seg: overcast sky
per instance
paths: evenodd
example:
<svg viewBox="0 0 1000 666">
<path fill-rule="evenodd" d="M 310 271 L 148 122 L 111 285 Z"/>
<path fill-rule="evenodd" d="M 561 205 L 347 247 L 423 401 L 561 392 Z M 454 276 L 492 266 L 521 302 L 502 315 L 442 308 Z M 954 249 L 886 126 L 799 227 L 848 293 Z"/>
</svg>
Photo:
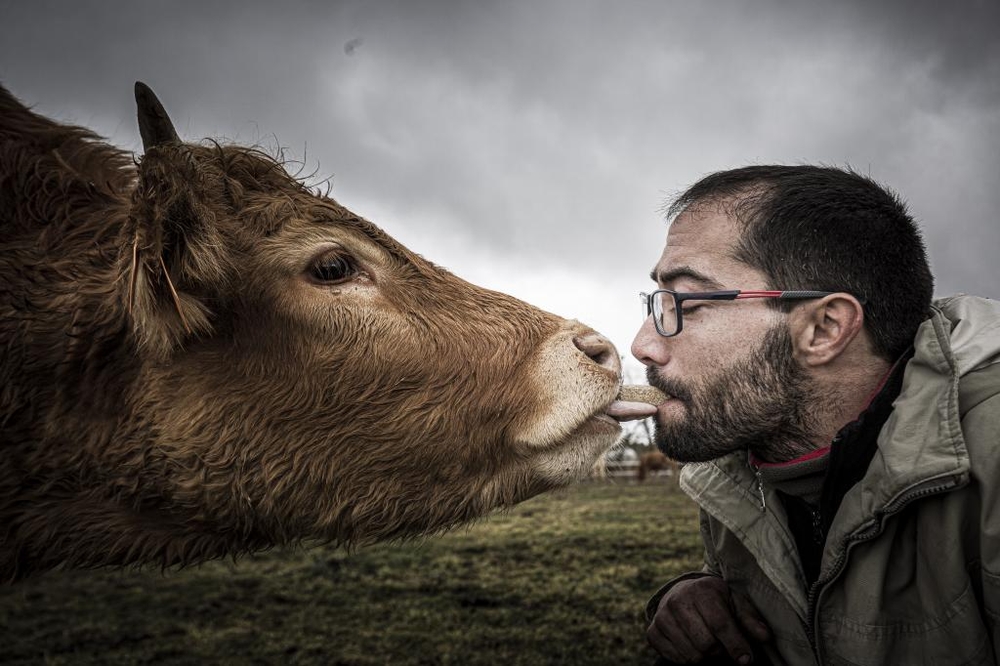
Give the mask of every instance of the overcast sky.
<svg viewBox="0 0 1000 666">
<path fill-rule="evenodd" d="M 837 2 L 762 0 L 611 2 L 199 2 L 0 2 L 0 82 L 43 114 L 92 127 L 122 147 L 139 150 L 131 84 L 142 79 L 158 93 L 183 138 L 195 140 L 209 136 L 284 149 L 322 177 L 332 176 L 332 196 L 428 258 L 469 280 L 519 296 L 556 313 L 585 321 L 609 335 L 625 356 L 641 319 L 637 291 L 646 289 L 666 233 L 662 204 L 707 172 L 755 163 L 818 163 L 854 167 L 899 192 L 924 228 L 940 295 L 961 291 L 1000 298 L 1000 1 Z"/>
</svg>

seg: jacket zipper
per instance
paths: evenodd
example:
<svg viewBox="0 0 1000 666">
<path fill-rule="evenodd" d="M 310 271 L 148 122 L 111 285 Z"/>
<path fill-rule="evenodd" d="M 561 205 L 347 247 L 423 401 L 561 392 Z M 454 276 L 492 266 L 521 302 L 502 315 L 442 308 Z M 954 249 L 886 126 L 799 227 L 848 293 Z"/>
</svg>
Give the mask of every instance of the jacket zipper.
<svg viewBox="0 0 1000 666">
<path fill-rule="evenodd" d="M 766 504 L 762 478 L 762 475 L 759 466 L 754 465 L 750 460 L 749 454 L 747 460 L 747 464 L 753 472 L 755 477 L 757 490 L 760 502 L 760 511 L 765 514 L 766 511 Z"/>
<path fill-rule="evenodd" d="M 817 664 L 822 665 L 823 661 L 820 646 L 817 640 L 819 619 L 816 612 L 816 607 L 823 590 L 836 580 L 842 572 L 850 550 L 854 545 L 876 538 L 883 530 L 886 519 L 897 513 L 908 504 L 917 499 L 951 490 L 959 485 L 959 477 L 950 477 L 946 482 L 917 488 L 909 492 L 898 496 L 884 507 L 877 515 L 877 523 L 866 531 L 846 539 L 843 549 L 826 579 L 822 579 L 813 584 L 808 595 L 807 614 L 807 637 L 813 649 Z"/>
<path fill-rule="evenodd" d="M 814 544 L 818 546 L 823 546 L 825 540 L 825 536 L 822 529 L 822 516 L 821 509 L 810 507 L 810 511 L 812 534 Z"/>
</svg>

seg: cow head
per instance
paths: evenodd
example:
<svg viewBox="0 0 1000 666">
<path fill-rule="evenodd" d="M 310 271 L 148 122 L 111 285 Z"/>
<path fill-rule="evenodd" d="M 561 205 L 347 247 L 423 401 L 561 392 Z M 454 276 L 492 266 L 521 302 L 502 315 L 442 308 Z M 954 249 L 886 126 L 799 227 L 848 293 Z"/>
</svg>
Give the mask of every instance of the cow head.
<svg viewBox="0 0 1000 666">
<path fill-rule="evenodd" d="M 619 425 L 602 413 L 619 389 L 620 367 L 616 350 L 588 326 L 540 310 L 514 298 L 470 284 L 408 250 L 372 224 L 299 183 L 274 159 L 252 148 L 182 143 L 152 91 L 137 83 L 140 126 L 145 146 L 130 210 L 119 241 L 118 298 L 128 317 L 131 344 L 140 363 L 125 411 L 121 440 L 104 460 L 135 518 L 163 531 L 189 534 L 184 550 L 212 552 L 211 538 L 226 537 L 229 552 L 305 538 L 360 542 L 431 532 L 580 478 L 619 435 Z"/>
</svg>

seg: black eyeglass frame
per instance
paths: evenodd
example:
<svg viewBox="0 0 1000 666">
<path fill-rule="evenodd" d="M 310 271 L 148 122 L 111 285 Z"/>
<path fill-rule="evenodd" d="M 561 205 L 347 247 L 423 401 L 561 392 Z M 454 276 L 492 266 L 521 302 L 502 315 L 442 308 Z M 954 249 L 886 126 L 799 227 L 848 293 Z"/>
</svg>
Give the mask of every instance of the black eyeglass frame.
<svg viewBox="0 0 1000 666">
<path fill-rule="evenodd" d="M 646 319 L 654 313 L 654 299 L 661 293 L 670 294 L 674 300 L 674 307 L 676 322 L 676 329 L 671 333 L 664 332 L 663 323 L 663 311 L 654 317 L 654 324 L 658 333 L 664 337 L 673 337 L 679 334 L 683 328 L 683 319 L 681 305 L 684 301 L 695 300 L 708 300 L 712 301 L 760 298 L 774 298 L 782 300 L 802 300 L 820 298 L 841 292 L 797 290 L 784 291 L 764 290 L 731 290 L 700 292 L 680 292 L 664 289 L 659 289 L 650 293 L 640 292 L 640 298 L 645 306 L 645 313 Z M 865 300 L 858 298 L 859 302 L 863 305 Z"/>
</svg>

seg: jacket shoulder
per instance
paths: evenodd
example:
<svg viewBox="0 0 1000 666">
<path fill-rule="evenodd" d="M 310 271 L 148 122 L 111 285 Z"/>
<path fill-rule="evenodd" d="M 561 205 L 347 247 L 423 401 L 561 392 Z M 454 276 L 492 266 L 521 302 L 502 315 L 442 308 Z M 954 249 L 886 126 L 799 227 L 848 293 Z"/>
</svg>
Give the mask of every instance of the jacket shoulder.
<svg viewBox="0 0 1000 666">
<path fill-rule="evenodd" d="M 960 375 L 1000 362 L 1000 301 L 972 296 L 959 295 L 935 301 L 933 318 L 943 320 L 941 334 L 948 339 L 939 341 L 948 351 L 954 360 L 955 370 Z"/>
<path fill-rule="evenodd" d="M 959 410 L 962 417 L 966 416 L 970 411 L 979 407 L 986 409 L 991 409 L 998 412 L 998 419 L 1000 419 L 1000 380 L 1000 360 L 977 368 L 962 376 L 959 383 Z M 992 399 L 996 399 L 989 404 L 985 404 Z"/>
<path fill-rule="evenodd" d="M 946 321 L 949 334 L 948 345 L 959 376 L 959 397 L 960 413 L 963 417 L 971 410 L 1000 394 L 1000 301 L 975 296 L 957 295 L 935 301 L 935 311 Z M 998 408 L 991 407 L 990 412 Z"/>
</svg>

